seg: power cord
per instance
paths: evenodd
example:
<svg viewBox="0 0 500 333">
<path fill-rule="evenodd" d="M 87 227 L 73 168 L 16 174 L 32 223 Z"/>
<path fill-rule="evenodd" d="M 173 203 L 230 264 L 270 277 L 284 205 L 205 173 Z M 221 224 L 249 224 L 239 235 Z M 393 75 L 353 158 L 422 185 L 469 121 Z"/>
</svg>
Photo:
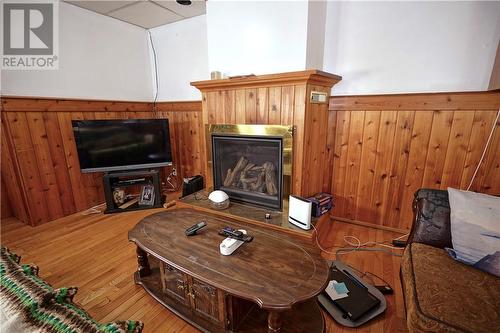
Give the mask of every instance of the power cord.
<svg viewBox="0 0 500 333">
<path fill-rule="evenodd" d="M 152 111 L 155 116 L 157 116 L 157 101 L 159 89 L 159 82 L 158 71 L 157 60 L 157 56 L 152 37 L 150 30 L 147 30 L 153 54 L 154 65 L 155 75 L 155 94 L 153 102 L 153 107 Z"/>
<path fill-rule="evenodd" d="M 385 242 L 375 242 L 371 241 L 363 243 L 356 237 L 351 235 L 345 235 L 343 238 L 344 242 L 349 245 L 355 247 L 342 247 L 336 250 L 335 253 L 324 249 L 319 242 L 319 234 L 317 228 L 312 224 L 311 224 L 314 229 L 316 245 L 324 252 L 335 255 L 335 259 L 338 260 L 342 254 L 359 251 L 364 251 L 383 252 L 398 257 L 402 257 L 403 254 L 395 253 L 391 250 L 404 250 L 404 248 L 387 245 Z M 363 272 L 349 265 L 351 268 L 361 274 L 360 278 L 367 276 L 375 277 L 384 283 L 384 285 L 376 285 L 372 278 L 371 281 L 375 288 L 379 290 L 383 294 L 392 294 L 393 290 L 389 283 L 378 275 L 367 271 Z M 373 245 L 383 246 L 383 248 L 365 248 Z M 396 238 L 393 240 L 399 240 L 408 235 L 408 234 Z M 340 246 L 331 246 L 335 248 Z M 356 241 L 354 243 L 350 240 Z"/>
<path fill-rule="evenodd" d="M 178 176 L 176 168 L 173 168 L 171 172 L 169 174 L 166 179 L 166 181 L 171 188 L 165 188 L 164 191 L 169 192 L 177 192 L 179 189 L 180 185 L 178 180 Z M 174 184 L 171 181 L 175 179 Z"/>
<path fill-rule="evenodd" d="M 397 250 L 404 250 L 404 248 L 396 247 L 389 245 L 385 244 L 385 242 L 375 242 L 371 241 L 363 243 L 355 236 L 347 235 L 344 236 L 343 239 L 345 243 L 352 247 L 339 246 L 335 246 L 329 247 L 341 247 L 334 252 L 332 252 L 323 248 L 319 242 L 319 234 L 317 228 L 312 224 L 311 224 L 314 229 L 315 233 L 315 240 L 317 245 L 322 251 L 326 253 L 335 255 L 335 258 L 340 257 L 341 254 L 344 254 L 358 251 L 381 252 L 387 253 L 397 257 L 401 257 L 402 255 L 386 249 L 387 248 Z M 381 246 L 385 248 L 372 248 L 370 247 L 375 245 Z M 350 241 L 349 239 L 355 239 L 356 243 Z"/>
<path fill-rule="evenodd" d="M 179 187 L 178 181 L 177 174 L 176 170 L 174 168 L 167 178 L 167 181 L 170 186 L 172 186 L 173 191 L 177 191 Z M 175 177 L 175 185 L 171 183 L 172 177 Z"/>
<path fill-rule="evenodd" d="M 407 244 L 407 240 L 402 240 L 402 238 L 409 236 L 410 233 L 408 233 L 406 234 L 401 236 L 393 239 L 392 242 L 392 243 L 395 247 L 399 247 L 404 248 Z"/>
<path fill-rule="evenodd" d="M 391 255 L 397 257 L 402 257 L 402 254 L 399 254 L 383 248 L 360 248 L 354 247 L 352 248 L 346 247 L 344 248 L 338 249 L 335 253 L 336 257 L 340 257 L 340 255 L 348 253 L 360 251 L 373 252 L 383 252 Z M 403 248 L 402 248 L 398 248 L 396 249 L 403 250 Z"/>
<path fill-rule="evenodd" d="M 392 249 L 400 250 L 404 250 L 402 248 L 393 246 L 385 244 L 385 242 L 377 242 L 371 241 L 363 243 L 361 243 L 361 242 L 357 237 L 349 235 L 345 235 L 347 236 L 344 236 L 344 241 L 348 244 L 354 247 L 358 248 L 368 246 L 376 245 Z M 353 239 L 357 242 L 356 243 L 348 241 L 347 239 Z"/>
<path fill-rule="evenodd" d="M 99 214 L 103 212 L 103 208 L 102 211 L 100 208 L 102 208 L 106 207 L 106 203 L 101 203 L 86 210 L 81 213 L 81 215 L 87 216 L 85 215 Z"/>
<path fill-rule="evenodd" d="M 378 279 L 387 285 L 389 285 L 389 283 L 385 280 L 379 276 L 373 273 L 367 271 L 363 272 L 360 270 L 356 268 L 349 264 L 345 264 L 348 266 L 352 269 L 359 273 L 360 274 L 360 278 L 362 278 L 368 275 L 372 276 Z"/>
<path fill-rule="evenodd" d="M 494 132 L 496 128 L 496 125 L 498 121 L 500 114 L 500 109 L 498 109 L 497 114 L 488 138 L 484 148 L 480 159 L 471 179 L 471 180 L 466 190 L 469 191 L 473 183 L 485 156 L 487 150 L 490 144 Z"/>
<path fill-rule="evenodd" d="M 393 239 L 393 242 L 395 240 L 399 240 L 407 236 L 409 236 L 409 233 L 405 234 L 396 238 Z"/>
<path fill-rule="evenodd" d="M 356 268 L 351 265 L 344 263 L 345 264 L 352 269 L 360 274 L 360 276 L 359 276 L 361 279 L 367 276 L 369 277 L 371 281 L 370 281 L 374 286 L 376 288 L 384 294 L 392 294 L 393 290 L 389 283 L 385 280 L 379 276 L 374 273 L 367 271 L 363 272 Z M 376 285 L 374 281 L 373 282 L 373 277 L 377 278 L 379 280 L 385 284 L 383 285 Z"/>
</svg>

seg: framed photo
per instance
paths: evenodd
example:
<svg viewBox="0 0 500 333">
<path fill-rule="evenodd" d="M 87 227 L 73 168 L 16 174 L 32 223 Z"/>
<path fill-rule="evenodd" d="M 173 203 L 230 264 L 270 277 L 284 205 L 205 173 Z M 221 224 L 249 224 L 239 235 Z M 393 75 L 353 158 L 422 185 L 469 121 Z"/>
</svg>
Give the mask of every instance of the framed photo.
<svg viewBox="0 0 500 333">
<path fill-rule="evenodd" d="M 124 190 L 120 188 L 115 188 L 113 191 L 113 199 L 114 203 L 118 205 L 122 205 L 125 201 L 126 199 L 126 195 Z"/>
<path fill-rule="evenodd" d="M 152 185 L 143 185 L 140 197 L 139 202 L 140 205 L 144 205 L 153 206 L 155 201 L 155 197 L 154 186 Z"/>
</svg>

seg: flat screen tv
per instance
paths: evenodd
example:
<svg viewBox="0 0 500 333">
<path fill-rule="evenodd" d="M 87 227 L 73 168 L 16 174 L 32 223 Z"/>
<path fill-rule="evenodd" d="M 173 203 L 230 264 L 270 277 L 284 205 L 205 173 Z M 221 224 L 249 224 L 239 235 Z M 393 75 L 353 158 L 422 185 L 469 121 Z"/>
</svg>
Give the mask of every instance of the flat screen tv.
<svg viewBox="0 0 500 333">
<path fill-rule="evenodd" d="M 73 120 L 72 125 L 82 173 L 108 171 L 130 170 L 154 168 L 172 165 L 172 156 L 171 152 L 168 119 L 115 119 L 111 120 Z"/>
</svg>

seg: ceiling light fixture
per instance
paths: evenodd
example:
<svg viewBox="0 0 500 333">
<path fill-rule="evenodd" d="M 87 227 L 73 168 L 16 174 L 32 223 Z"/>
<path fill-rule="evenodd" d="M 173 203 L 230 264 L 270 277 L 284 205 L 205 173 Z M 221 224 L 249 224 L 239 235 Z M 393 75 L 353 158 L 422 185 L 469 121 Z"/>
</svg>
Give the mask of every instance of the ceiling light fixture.
<svg viewBox="0 0 500 333">
<path fill-rule="evenodd" d="M 192 4 L 191 0 L 176 0 L 176 1 L 178 4 L 187 6 Z"/>
</svg>

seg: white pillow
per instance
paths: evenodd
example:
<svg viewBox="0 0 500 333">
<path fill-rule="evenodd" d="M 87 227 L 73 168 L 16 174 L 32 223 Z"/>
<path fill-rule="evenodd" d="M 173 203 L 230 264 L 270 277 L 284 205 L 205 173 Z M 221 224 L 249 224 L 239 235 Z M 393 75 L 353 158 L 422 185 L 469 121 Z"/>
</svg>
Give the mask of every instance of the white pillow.
<svg viewBox="0 0 500 333">
<path fill-rule="evenodd" d="M 494 196 L 478 193 L 448 188 L 449 199 L 451 211 L 450 215 L 451 225 L 451 230 L 453 249 L 446 249 L 455 259 L 470 265 L 474 265 L 493 274 L 498 275 L 498 267 L 487 268 L 494 262 L 500 258 L 500 198 Z"/>
</svg>

